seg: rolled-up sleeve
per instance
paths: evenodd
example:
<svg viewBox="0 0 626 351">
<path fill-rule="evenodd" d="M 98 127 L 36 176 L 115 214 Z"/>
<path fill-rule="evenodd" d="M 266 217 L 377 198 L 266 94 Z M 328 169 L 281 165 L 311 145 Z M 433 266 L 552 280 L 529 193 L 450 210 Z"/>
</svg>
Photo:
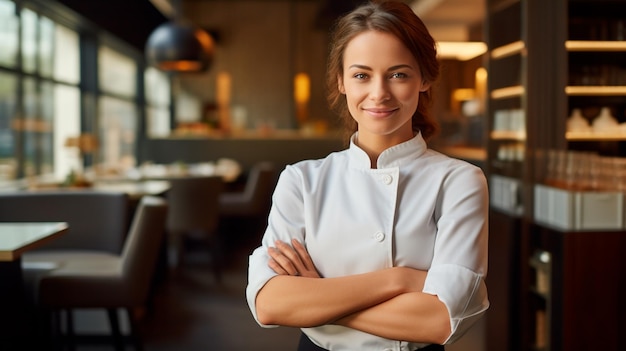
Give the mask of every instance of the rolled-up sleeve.
<svg viewBox="0 0 626 351">
<path fill-rule="evenodd" d="M 254 251 L 249 257 L 249 261 L 248 282 L 246 290 L 246 295 L 248 304 L 253 316 L 259 325 L 266 327 L 276 327 L 274 326 L 261 324 L 258 320 L 255 303 L 256 297 L 258 293 L 261 289 L 270 279 L 276 275 L 276 273 L 268 267 L 267 263 L 269 259 L 266 248 L 262 246 Z"/>
<path fill-rule="evenodd" d="M 485 312 L 489 306 L 486 285 L 482 275 L 476 273 L 464 267 L 450 264 L 435 266 L 430 269 L 427 276 L 423 292 L 438 296 L 439 300 L 445 304 L 450 314 L 451 333 L 445 344 L 452 343 L 462 336 Z"/>
<path fill-rule="evenodd" d="M 468 165 L 456 169 L 448 174 L 439 195 L 437 207 L 437 235 L 435 244 L 433 261 L 425 282 L 424 292 L 435 295 L 445 304 L 450 315 L 451 334 L 446 342 L 448 344 L 458 340 L 488 309 L 489 303 L 485 281 L 487 272 L 488 252 L 488 194 L 486 180 L 480 168 Z"/>
</svg>

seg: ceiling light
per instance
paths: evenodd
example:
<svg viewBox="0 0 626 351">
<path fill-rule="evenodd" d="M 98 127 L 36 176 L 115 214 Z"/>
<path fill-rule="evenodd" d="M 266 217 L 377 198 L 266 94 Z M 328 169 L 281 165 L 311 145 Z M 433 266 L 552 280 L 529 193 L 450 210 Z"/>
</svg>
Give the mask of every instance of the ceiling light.
<svg viewBox="0 0 626 351">
<path fill-rule="evenodd" d="M 454 59 L 462 61 L 467 61 L 483 54 L 487 51 L 487 45 L 483 42 L 461 42 L 441 41 L 437 43 L 438 59 Z"/>
<path fill-rule="evenodd" d="M 161 70 L 171 72 L 199 72 L 206 71 L 212 63 L 214 51 L 214 42 L 210 35 L 205 31 L 190 24 L 177 21 L 163 23 L 152 32 L 147 41 L 145 51 L 148 65 L 153 66 Z"/>
</svg>

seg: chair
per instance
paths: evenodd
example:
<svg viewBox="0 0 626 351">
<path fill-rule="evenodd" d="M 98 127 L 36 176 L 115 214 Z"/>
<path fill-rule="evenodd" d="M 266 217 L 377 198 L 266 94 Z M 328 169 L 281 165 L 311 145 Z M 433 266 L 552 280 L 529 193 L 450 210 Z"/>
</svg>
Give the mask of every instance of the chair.
<svg viewBox="0 0 626 351">
<path fill-rule="evenodd" d="M 167 193 L 167 197 L 170 207 L 168 212 L 167 225 L 170 259 L 170 264 L 175 268 L 180 266 L 184 261 L 185 252 L 190 241 L 201 242 L 209 247 L 215 276 L 217 280 L 221 281 L 221 256 L 219 239 L 217 233 L 219 219 L 218 215 L 219 197 L 223 187 L 223 182 L 220 176 L 203 176 L 201 177 L 192 177 L 174 178 L 170 180 L 171 186 Z"/>
<path fill-rule="evenodd" d="M 276 171 L 274 165 L 269 162 L 261 162 L 254 165 L 250 170 L 246 184 L 242 192 L 223 193 L 220 197 L 219 201 L 220 205 L 220 216 L 227 217 L 263 217 L 267 216 L 271 202 L 271 196 L 275 186 L 276 180 Z"/>
<path fill-rule="evenodd" d="M 73 347 L 73 330 L 72 309 L 87 308 L 103 308 L 107 310 L 112 333 L 117 351 L 124 350 L 123 342 L 119 327 L 117 309 L 125 309 L 129 318 L 131 330 L 131 337 L 137 350 L 143 349 L 138 330 L 135 309 L 143 308 L 146 304 L 154 270 L 164 232 L 168 207 L 165 199 L 145 195 L 139 202 L 126 238 L 121 255 L 105 253 L 85 255 L 80 253 L 67 253 L 63 259 L 56 256 L 58 267 L 44 275 L 39 282 L 38 297 L 38 304 L 48 310 L 56 317 L 55 329 L 59 331 L 59 314 L 61 310 L 67 310 L 67 329 L 68 343 Z M 44 263 L 47 257 L 39 256 Z"/>
<path fill-rule="evenodd" d="M 271 197 L 276 184 L 276 169 L 272 162 L 261 162 L 256 164 L 250 169 L 243 191 L 237 192 L 225 192 L 220 197 L 220 231 L 230 234 L 227 237 L 238 250 L 243 245 L 251 245 L 256 246 L 267 224 L 267 218 L 271 204 Z"/>
</svg>

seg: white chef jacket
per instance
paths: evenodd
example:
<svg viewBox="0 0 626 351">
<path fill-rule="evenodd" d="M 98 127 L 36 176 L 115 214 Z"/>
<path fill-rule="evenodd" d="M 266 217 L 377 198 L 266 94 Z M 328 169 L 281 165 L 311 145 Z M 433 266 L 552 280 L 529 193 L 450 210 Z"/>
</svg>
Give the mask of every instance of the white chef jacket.
<svg viewBox="0 0 626 351">
<path fill-rule="evenodd" d="M 304 243 L 321 277 L 337 277 L 374 271 L 396 266 L 404 266 L 428 271 L 423 292 L 435 295 L 445 304 L 449 312 L 452 332 L 446 343 L 455 342 L 489 307 L 485 279 L 487 271 L 488 209 L 487 185 L 483 172 L 475 166 L 428 149 L 419 132 L 413 139 L 390 148 L 380 154 L 376 169 L 371 169 L 368 154 L 354 143 L 356 134 L 352 137 L 349 149 L 333 153 L 322 159 L 301 161 L 282 170 L 274 193 L 266 231 L 261 246 L 250 255 L 247 300 L 253 315 L 257 320 L 255 300 L 259 291 L 276 273 L 267 265 L 269 258 L 267 250 L 277 239 L 288 243 L 293 237 Z M 328 350 L 413 350 L 427 345 L 387 339 L 338 325 L 325 325 L 301 330 L 316 344 Z"/>
</svg>

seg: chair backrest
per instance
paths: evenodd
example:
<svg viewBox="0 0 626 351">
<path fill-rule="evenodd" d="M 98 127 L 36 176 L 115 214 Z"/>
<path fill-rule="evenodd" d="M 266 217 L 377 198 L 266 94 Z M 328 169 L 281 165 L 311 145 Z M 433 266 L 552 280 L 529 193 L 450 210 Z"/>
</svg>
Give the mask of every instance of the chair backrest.
<svg viewBox="0 0 626 351">
<path fill-rule="evenodd" d="M 154 272 L 165 233 L 168 207 L 166 199 L 153 196 L 144 196 L 140 200 L 133 218 L 122 253 L 122 271 L 127 283 L 125 289 L 131 294 L 129 305 L 138 306 L 145 302 Z"/>
<path fill-rule="evenodd" d="M 271 196 L 276 184 L 276 171 L 274 165 L 269 162 L 261 162 L 252 167 L 244 191 L 244 196 L 248 202 L 248 210 L 250 214 L 266 215 L 265 211 L 268 211 L 271 203 Z"/>
<path fill-rule="evenodd" d="M 57 190 L 25 191 L 6 193 L 0 193 L 0 221 L 7 222 L 33 222 L 62 221 L 68 223 L 69 229 L 67 233 L 35 250 L 43 250 L 59 249 L 68 250 L 94 250 L 120 254 L 127 234 L 129 221 L 129 200 L 126 193 L 102 192 L 86 189 L 84 190 Z"/>
<path fill-rule="evenodd" d="M 224 193 L 221 198 L 220 210 L 221 216 L 250 217 L 267 217 L 271 203 L 271 197 L 277 181 L 275 166 L 270 162 L 261 162 L 254 165 L 249 172 L 243 192 L 239 193 Z"/>
<path fill-rule="evenodd" d="M 190 177 L 178 178 L 170 180 L 171 186 L 167 193 L 167 198 L 169 206 L 167 224 L 167 230 L 173 232 L 183 232 L 197 230 L 212 232 L 217 228 L 219 216 L 218 215 L 219 197 L 223 188 L 223 181 L 221 177 L 217 176 L 205 176 L 201 177 Z"/>
</svg>

